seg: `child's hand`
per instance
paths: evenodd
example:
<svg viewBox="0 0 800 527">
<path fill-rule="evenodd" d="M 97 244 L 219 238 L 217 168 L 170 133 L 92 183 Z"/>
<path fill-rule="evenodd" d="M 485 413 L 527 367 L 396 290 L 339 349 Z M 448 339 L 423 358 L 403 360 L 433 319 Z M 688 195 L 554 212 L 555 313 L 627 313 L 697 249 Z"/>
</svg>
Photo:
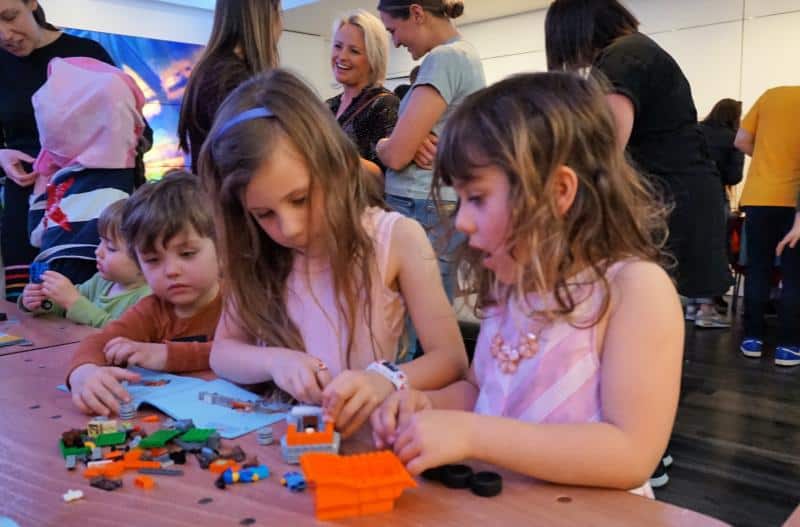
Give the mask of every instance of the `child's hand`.
<svg viewBox="0 0 800 527">
<path fill-rule="evenodd" d="M 22 303 L 25 308 L 30 311 L 40 310 L 42 302 L 48 297 L 42 292 L 42 284 L 28 283 L 23 290 L 22 295 Z"/>
<path fill-rule="evenodd" d="M 369 418 L 371 413 L 390 395 L 394 392 L 394 386 L 390 381 L 378 373 L 370 371 L 359 371 L 347 370 L 338 375 L 325 389 L 322 395 L 323 409 L 326 420 L 334 421 L 343 438 L 350 436 L 355 431 Z"/>
<path fill-rule="evenodd" d="M 70 376 L 70 383 L 73 403 L 83 412 L 87 414 L 96 414 L 106 416 L 119 413 L 119 400 L 130 401 L 130 396 L 119 381 L 126 380 L 137 383 L 141 377 L 137 374 L 124 369 L 113 367 L 103 367 L 92 364 L 84 364 L 73 370 Z"/>
<path fill-rule="evenodd" d="M 124 337 L 115 337 L 106 344 L 104 350 L 107 362 L 119 366 L 137 366 L 154 370 L 164 370 L 167 358 L 167 348 L 166 344 L 138 342 Z"/>
<path fill-rule="evenodd" d="M 370 418 L 375 448 L 382 449 L 395 444 L 397 431 L 405 426 L 415 413 L 433 408 L 430 398 L 422 391 L 410 389 L 398 391 L 391 395 L 373 412 Z"/>
<path fill-rule="evenodd" d="M 472 420 L 474 414 L 463 411 L 441 410 L 427 410 L 413 414 L 406 424 L 398 429 L 397 438 L 394 444 L 394 452 L 412 475 L 417 475 L 429 468 L 457 462 L 472 456 Z"/>
<path fill-rule="evenodd" d="M 49 298 L 66 309 L 70 309 L 72 306 L 81 296 L 77 289 L 69 279 L 60 273 L 53 271 L 47 271 L 42 274 L 42 292 Z"/>
<path fill-rule="evenodd" d="M 318 405 L 322 403 L 322 391 L 331 381 L 331 376 L 323 362 L 308 353 L 288 350 L 275 350 L 277 355 L 274 360 L 274 366 L 271 372 L 273 380 L 278 386 L 300 402 Z"/>
</svg>

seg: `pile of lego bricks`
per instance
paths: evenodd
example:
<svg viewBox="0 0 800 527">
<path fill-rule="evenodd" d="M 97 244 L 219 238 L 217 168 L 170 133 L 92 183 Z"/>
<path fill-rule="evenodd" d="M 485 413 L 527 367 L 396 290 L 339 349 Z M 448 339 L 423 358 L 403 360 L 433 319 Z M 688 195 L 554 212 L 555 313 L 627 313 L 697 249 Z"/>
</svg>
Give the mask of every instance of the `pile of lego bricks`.
<svg viewBox="0 0 800 527">
<path fill-rule="evenodd" d="M 75 470 L 80 462 L 86 465 L 82 475 L 89 480 L 91 486 L 109 491 L 115 490 L 123 486 L 122 476 L 129 471 L 136 471 L 135 486 L 144 489 L 154 488 L 155 482 L 151 476 L 183 476 L 183 471 L 173 466 L 186 464 L 187 453 L 195 456 L 201 468 L 218 475 L 215 484 L 219 489 L 233 483 L 255 482 L 269 477 L 269 470 L 254 457 L 248 459 L 241 447 L 224 448 L 217 430 L 195 428 L 191 420 L 166 420 L 162 427 L 148 435 L 141 425 L 136 425 L 131 420 L 120 422 L 100 417 L 90 421 L 85 429 L 72 429 L 63 433 L 59 445 L 67 470 Z M 65 502 L 83 498 L 82 492 L 70 490 L 64 496 Z M 145 416 L 141 421 L 155 423 L 161 421 L 157 415 Z M 271 437 L 271 430 L 264 429 L 259 434 Z M 291 490 L 299 490 L 299 485 L 295 484 Z"/>
</svg>

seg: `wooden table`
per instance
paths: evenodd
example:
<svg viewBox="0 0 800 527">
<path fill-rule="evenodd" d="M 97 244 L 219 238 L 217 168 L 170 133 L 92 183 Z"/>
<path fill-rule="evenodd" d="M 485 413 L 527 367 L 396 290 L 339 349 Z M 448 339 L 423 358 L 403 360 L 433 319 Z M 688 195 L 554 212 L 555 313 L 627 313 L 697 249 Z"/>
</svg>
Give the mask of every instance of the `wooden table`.
<svg viewBox="0 0 800 527">
<path fill-rule="evenodd" d="M 195 459 L 188 458 L 183 477 L 155 476 L 157 487 L 147 492 L 133 487 L 133 473 L 124 475 L 124 487 L 111 493 L 90 487 L 79 469 L 68 473 L 56 446 L 61 433 L 71 427 L 85 427 L 88 418 L 74 410 L 69 395 L 54 389 L 63 379 L 64 371 L 74 344 L 0 357 L 0 517 L 8 516 L 23 526 L 181 526 L 236 526 L 244 518 L 254 518 L 258 525 L 300 526 L 325 524 L 315 520 L 312 491 L 294 494 L 279 485 L 280 476 L 291 468 L 282 461 L 278 445 L 257 446 L 253 433 L 225 445 L 238 444 L 250 455 L 256 454 L 273 472 L 268 481 L 230 486 L 224 491 L 214 488 L 214 475 L 200 469 Z M 341 520 L 335 524 L 361 526 L 412 526 L 425 525 L 448 526 L 540 525 L 551 527 L 583 525 L 647 526 L 722 526 L 722 522 L 694 512 L 624 492 L 542 484 L 516 474 L 503 471 L 504 489 L 501 495 L 491 499 L 477 497 L 465 490 L 452 490 L 420 480 L 418 488 L 405 491 L 391 513 Z M 86 498 L 74 503 L 63 503 L 61 495 L 69 489 L 82 489 Z M 348 440 L 342 444 L 342 454 L 366 450 L 365 442 Z M 274 425 L 276 439 L 283 435 L 284 424 Z M 214 499 L 204 506 L 197 502 L 206 496 Z"/>
<path fill-rule="evenodd" d="M 37 349 L 79 342 L 84 337 L 99 330 L 88 326 L 76 324 L 62 317 L 48 316 L 35 317 L 28 313 L 22 312 L 15 303 L 3 300 L 0 303 L 0 311 L 6 314 L 7 320 L 0 323 L 0 331 L 9 334 L 25 338 L 33 344 L 29 345 L 17 345 L 0 347 L 0 356 L 29 351 Z"/>
</svg>

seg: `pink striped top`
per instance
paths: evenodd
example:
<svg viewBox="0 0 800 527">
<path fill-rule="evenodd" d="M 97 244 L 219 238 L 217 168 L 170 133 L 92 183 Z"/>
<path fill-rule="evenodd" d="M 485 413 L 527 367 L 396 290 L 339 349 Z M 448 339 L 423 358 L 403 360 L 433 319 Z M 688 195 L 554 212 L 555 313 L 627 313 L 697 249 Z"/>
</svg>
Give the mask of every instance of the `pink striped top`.
<svg viewBox="0 0 800 527">
<path fill-rule="evenodd" d="M 480 391 L 475 408 L 476 413 L 514 418 L 537 424 L 589 423 L 602 421 L 600 356 L 607 326 L 607 314 L 598 324 L 583 329 L 587 322 L 594 320 L 603 301 L 603 290 L 600 284 L 575 287 L 574 299 L 581 301 L 573 314 L 573 326 L 565 319 L 543 324 L 531 319 L 525 314 L 528 310 L 512 299 L 506 306 L 494 308 L 482 322 L 475 353 L 473 365 Z M 535 333 L 539 341 L 539 351 L 535 356 L 520 361 L 517 370 L 510 374 L 503 373 L 490 351 L 492 339 L 498 334 L 511 346 L 516 346 L 519 338 L 529 332 Z M 552 297 L 545 300 L 530 294 L 527 299 L 528 305 L 541 310 L 545 301 L 553 303 Z M 605 274 L 609 282 L 628 261 L 614 263 Z M 635 490 L 639 494 L 653 496 L 649 487 Z"/>
</svg>

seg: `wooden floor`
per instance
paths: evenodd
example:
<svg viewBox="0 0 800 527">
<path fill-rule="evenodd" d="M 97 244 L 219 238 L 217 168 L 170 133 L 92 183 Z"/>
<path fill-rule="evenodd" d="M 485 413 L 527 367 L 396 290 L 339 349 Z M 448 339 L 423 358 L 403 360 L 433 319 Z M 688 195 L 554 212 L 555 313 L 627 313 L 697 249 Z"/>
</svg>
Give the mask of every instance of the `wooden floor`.
<svg viewBox="0 0 800 527">
<path fill-rule="evenodd" d="M 768 335 L 762 359 L 749 359 L 738 353 L 741 331 L 738 321 L 732 330 L 697 329 L 687 324 L 686 348 L 683 375 L 683 392 L 670 448 L 674 463 L 669 470 L 670 484 L 655 492 L 658 499 L 712 516 L 736 526 L 780 526 L 800 502 L 800 367 L 787 368 L 774 365 L 773 348 Z M 774 334 L 775 318 L 770 331 Z"/>
</svg>

